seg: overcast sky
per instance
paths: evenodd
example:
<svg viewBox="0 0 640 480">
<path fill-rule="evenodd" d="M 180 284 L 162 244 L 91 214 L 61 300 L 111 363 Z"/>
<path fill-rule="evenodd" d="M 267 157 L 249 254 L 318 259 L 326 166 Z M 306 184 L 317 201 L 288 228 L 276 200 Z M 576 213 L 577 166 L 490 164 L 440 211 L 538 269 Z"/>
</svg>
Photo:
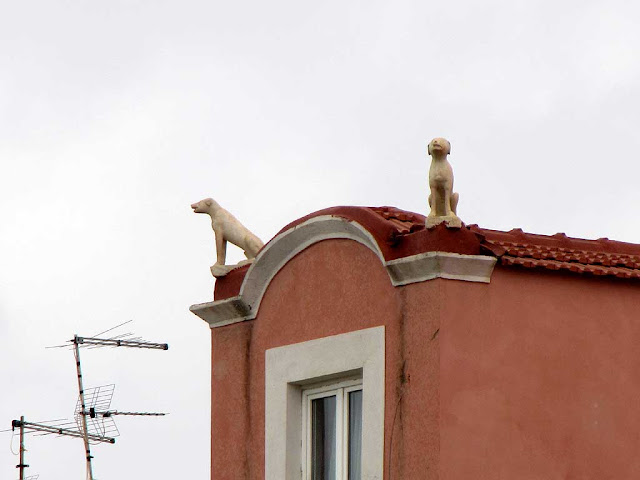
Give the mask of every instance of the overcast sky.
<svg viewBox="0 0 640 480">
<path fill-rule="evenodd" d="M 78 334 L 89 336 L 133 318 L 125 328 L 149 340 L 170 343 L 169 351 L 89 350 L 82 353 L 86 387 L 116 383 L 113 409 L 171 412 L 166 418 L 117 418 L 121 434 L 115 444 L 94 447 L 96 479 L 205 479 L 209 477 L 210 336 L 208 326 L 188 311 L 189 305 L 212 300 L 213 279 L 208 271 L 216 256 L 208 218 L 191 213 L 189 204 L 211 195 L 266 242 L 285 224 L 314 210 L 337 205 L 388 205 L 427 214 L 427 142 L 437 135 L 450 139 L 460 215 L 466 223 L 507 230 L 518 226 L 530 232 L 593 238 L 602 237 L 640 243 L 638 164 L 640 141 L 640 3 L 628 1 L 298 1 L 3 1 L 0 8 L 0 431 L 21 415 L 34 421 L 72 417 L 77 394 L 73 356 L 69 350 L 45 350 Z M 27 439 L 28 474 L 47 480 L 84 479 L 83 442 L 72 439 L 35 436 Z M 10 453 L 10 433 L 0 433 L 0 479 L 17 478 L 17 458 Z M 229 255 L 232 262 L 242 258 L 238 249 Z"/>
</svg>

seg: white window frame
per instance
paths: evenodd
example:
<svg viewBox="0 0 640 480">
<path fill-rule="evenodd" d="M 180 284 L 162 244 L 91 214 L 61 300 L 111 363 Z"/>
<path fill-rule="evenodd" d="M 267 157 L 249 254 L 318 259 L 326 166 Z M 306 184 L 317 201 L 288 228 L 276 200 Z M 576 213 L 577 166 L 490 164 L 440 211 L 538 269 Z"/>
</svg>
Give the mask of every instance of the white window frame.
<svg viewBox="0 0 640 480">
<path fill-rule="evenodd" d="M 356 375 L 362 378 L 363 397 L 362 479 L 383 479 L 385 370 L 385 327 L 381 326 L 270 349 L 265 352 L 265 480 L 300 480 L 302 476 L 302 391 L 319 382 L 329 383 Z"/>
<path fill-rule="evenodd" d="M 348 476 L 349 434 L 349 404 L 348 397 L 351 392 L 363 390 L 362 379 L 357 378 L 312 388 L 307 388 L 302 391 L 302 480 L 311 480 L 312 474 L 311 464 L 312 460 L 312 420 L 311 416 L 313 400 L 332 396 L 336 396 L 336 469 L 337 473 L 336 478 L 340 480 L 347 480 Z"/>
</svg>

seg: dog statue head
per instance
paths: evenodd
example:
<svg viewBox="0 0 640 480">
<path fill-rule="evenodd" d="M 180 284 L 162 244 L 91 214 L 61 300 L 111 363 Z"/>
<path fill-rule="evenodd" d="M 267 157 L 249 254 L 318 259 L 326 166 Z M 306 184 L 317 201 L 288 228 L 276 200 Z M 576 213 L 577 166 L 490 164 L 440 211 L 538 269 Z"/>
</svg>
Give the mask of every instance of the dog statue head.
<svg viewBox="0 0 640 480">
<path fill-rule="evenodd" d="M 449 141 L 444 138 L 435 138 L 428 144 L 428 154 L 431 155 L 438 153 L 441 155 L 446 155 L 450 154 L 451 150 L 451 146 Z"/>
<path fill-rule="evenodd" d="M 209 208 L 211 207 L 213 203 L 213 199 L 211 198 L 207 198 L 198 202 L 191 204 L 191 208 L 193 209 L 194 213 L 207 213 L 209 212 Z"/>
</svg>

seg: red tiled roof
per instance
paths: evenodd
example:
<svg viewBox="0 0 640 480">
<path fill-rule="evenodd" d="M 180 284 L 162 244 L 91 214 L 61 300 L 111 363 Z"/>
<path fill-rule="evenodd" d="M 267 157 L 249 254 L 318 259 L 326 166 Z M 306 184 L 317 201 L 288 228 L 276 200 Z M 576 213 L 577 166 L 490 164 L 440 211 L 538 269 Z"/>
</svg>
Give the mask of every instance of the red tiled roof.
<svg viewBox="0 0 640 480">
<path fill-rule="evenodd" d="M 550 236 L 526 233 L 519 229 L 514 229 L 508 232 L 485 229 L 473 225 L 468 228 L 482 238 L 482 245 L 498 257 L 502 265 L 570 271 L 576 273 L 589 273 L 595 275 L 604 275 L 622 278 L 640 278 L 640 245 L 614 241 L 604 238 L 596 240 L 588 240 L 567 237 L 563 232 Z"/>
<path fill-rule="evenodd" d="M 291 223 L 282 229 L 281 233 L 312 218 L 324 215 L 336 216 L 358 223 L 374 237 L 386 261 L 392 260 L 430 251 L 438 251 L 474 255 L 491 255 L 497 257 L 499 264 L 508 267 L 524 267 L 630 279 L 640 279 L 640 245 L 615 241 L 604 238 L 593 240 L 571 238 L 562 233 L 549 236 L 526 233 L 519 229 L 513 229 L 508 232 L 481 228 L 476 225 L 466 226 L 460 229 L 448 228 L 442 224 L 430 229 L 425 229 L 425 216 L 391 207 L 365 207 L 344 206 L 329 208 L 315 212 Z M 215 286 L 216 298 L 224 298 L 237 294 L 248 267 L 233 270 L 221 281 L 217 281 Z"/>
<path fill-rule="evenodd" d="M 375 236 L 387 261 L 429 251 L 445 251 L 455 253 L 492 255 L 498 257 L 500 265 L 568 271 L 576 273 L 611 276 L 623 278 L 640 278 L 640 245 L 615 241 L 604 238 L 593 240 L 571 238 L 560 232 L 551 236 L 526 233 L 517 228 L 507 232 L 487 229 L 473 225 L 459 229 L 449 229 L 442 225 L 425 230 L 425 216 L 388 206 L 378 207 L 334 207 L 313 213 L 288 225 L 283 231 L 312 217 L 329 214 L 346 218 L 360 223 Z"/>
</svg>

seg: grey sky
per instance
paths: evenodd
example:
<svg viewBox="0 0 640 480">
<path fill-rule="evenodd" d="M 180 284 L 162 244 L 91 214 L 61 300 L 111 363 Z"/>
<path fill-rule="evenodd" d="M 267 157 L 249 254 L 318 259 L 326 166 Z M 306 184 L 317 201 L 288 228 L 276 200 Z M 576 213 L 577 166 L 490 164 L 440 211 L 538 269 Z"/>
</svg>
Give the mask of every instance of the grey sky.
<svg viewBox="0 0 640 480">
<path fill-rule="evenodd" d="M 72 418 L 76 392 L 72 352 L 43 349 L 79 334 L 90 335 L 132 318 L 132 330 L 146 338 L 171 344 L 168 352 L 94 350 L 84 353 L 87 386 L 117 383 L 113 406 L 121 410 L 158 410 L 172 413 L 163 419 L 119 419 L 121 436 L 115 445 L 95 448 L 96 478 L 207 478 L 209 474 L 209 402 L 210 348 L 208 327 L 188 311 L 189 305 L 211 300 L 213 281 L 207 267 L 215 261 L 212 235 L 206 217 L 193 215 L 188 204 L 212 195 L 266 242 L 286 223 L 317 209 L 341 204 L 386 205 L 427 213 L 427 142 L 436 135 L 450 139 L 461 218 L 468 224 L 592 238 L 604 237 L 640 243 L 637 151 L 640 147 L 640 3 L 619 1 L 352 2 L 248 1 L 226 2 L 168 1 L 5 1 L 0 4 L 0 310 L 1 361 L 0 430 L 22 414 L 33 420 Z M 41 480 L 84 478 L 82 444 L 75 440 L 35 437 L 27 441 L 29 474 L 39 473 Z M 0 478 L 18 478 L 6 433 L 5 450 L 0 449 Z M 236 249 L 230 260 L 242 258 Z"/>
</svg>

